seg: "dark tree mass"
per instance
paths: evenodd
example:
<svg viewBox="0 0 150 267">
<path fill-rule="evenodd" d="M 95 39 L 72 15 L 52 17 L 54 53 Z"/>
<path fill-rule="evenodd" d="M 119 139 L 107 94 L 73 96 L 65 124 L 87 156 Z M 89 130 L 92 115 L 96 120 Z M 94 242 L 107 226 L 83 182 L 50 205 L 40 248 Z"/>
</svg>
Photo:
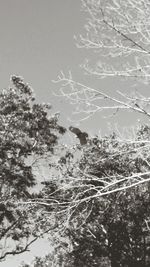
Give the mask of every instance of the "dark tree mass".
<svg viewBox="0 0 150 267">
<path fill-rule="evenodd" d="M 50 105 L 46 104 L 39 104 L 35 102 L 35 98 L 32 90 L 30 86 L 24 82 L 22 78 L 14 76 L 11 78 L 12 86 L 9 90 L 3 90 L 0 94 L 0 247 L 4 249 L 0 249 L 0 261 L 4 259 L 9 255 L 19 254 L 27 250 L 30 243 L 27 242 L 29 238 L 35 240 L 37 237 L 40 225 L 35 224 L 39 219 L 35 205 L 31 207 L 21 204 L 34 197 L 32 190 L 37 183 L 35 172 L 35 168 L 39 165 L 39 158 L 54 154 L 54 149 L 56 145 L 60 134 L 65 133 L 65 128 L 59 126 L 56 115 L 50 115 Z M 9 249 L 7 249 L 7 245 L 3 248 L 4 239 L 6 244 L 10 244 Z"/>
<path fill-rule="evenodd" d="M 19 77 L 12 76 L 12 88 L 0 92 L 0 224 L 0 262 L 7 260 L 7 256 L 20 254 L 30 249 L 30 245 L 38 239 L 45 236 L 49 238 L 53 250 L 43 259 L 37 258 L 34 263 L 34 267 L 43 267 L 48 266 L 63 267 L 150 267 L 150 195 L 149 191 L 150 169 L 149 145 L 150 139 L 150 125 L 144 125 L 135 131 L 135 142 L 120 142 L 116 133 L 108 136 L 89 138 L 87 133 L 70 125 L 69 130 L 78 138 L 83 149 L 78 145 L 64 147 L 58 140 L 66 129 L 58 124 L 58 115 L 51 115 L 51 105 L 36 103 L 31 87 Z M 40 175 L 40 166 L 48 166 L 42 182 Z"/>
</svg>

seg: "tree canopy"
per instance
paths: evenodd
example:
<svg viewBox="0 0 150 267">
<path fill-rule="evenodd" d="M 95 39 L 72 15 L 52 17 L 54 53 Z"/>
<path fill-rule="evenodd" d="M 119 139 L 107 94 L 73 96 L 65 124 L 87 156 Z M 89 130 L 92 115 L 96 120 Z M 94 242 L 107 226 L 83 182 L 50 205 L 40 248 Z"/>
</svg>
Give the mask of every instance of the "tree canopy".
<svg viewBox="0 0 150 267">
<path fill-rule="evenodd" d="M 18 254 L 28 249 L 28 243 L 25 245 L 25 240 L 27 240 L 31 237 L 36 238 L 36 225 L 38 217 L 37 210 L 36 210 L 23 206 L 22 202 L 33 198 L 33 193 L 31 188 L 35 187 L 37 183 L 37 178 L 35 175 L 34 166 L 40 164 L 39 158 L 54 153 L 54 148 L 57 143 L 60 134 L 65 133 L 65 128 L 59 125 L 57 116 L 48 114 L 51 106 L 44 104 L 39 104 L 35 102 L 33 91 L 29 85 L 25 83 L 22 78 L 16 76 L 12 76 L 13 87 L 11 87 L 7 90 L 3 90 L 0 94 L 0 121 L 1 123 L 0 130 L 0 191 L 1 195 L 0 200 L 0 236 L 2 251 L 0 258 L 3 259 L 9 254 Z M 9 249 L 9 244 L 12 244 L 11 249 Z"/>
</svg>

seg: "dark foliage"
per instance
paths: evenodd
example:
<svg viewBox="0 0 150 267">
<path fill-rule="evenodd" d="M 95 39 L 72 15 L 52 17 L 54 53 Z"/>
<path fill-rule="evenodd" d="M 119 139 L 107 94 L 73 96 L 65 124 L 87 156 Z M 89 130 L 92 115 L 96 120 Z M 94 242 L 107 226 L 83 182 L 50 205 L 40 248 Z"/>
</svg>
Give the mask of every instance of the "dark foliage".
<svg viewBox="0 0 150 267">
<path fill-rule="evenodd" d="M 34 160 L 38 162 L 38 158 L 44 156 L 49 153 L 53 153 L 54 147 L 57 143 L 59 135 L 65 133 L 65 128 L 64 128 L 58 124 L 58 117 L 50 114 L 51 105 L 45 104 L 39 104 L 35 102 L 35 98 L 32 90 L 29 85 L 24 83 L 23 79 L 19 77 L 13 76 L 12 79 L 13 87 L 7 90 L 3 90 L 0 94 L 0 196 L 0 238 L 2 242 L 4 237 L 9 243 L 12 238 L 16 243 L 16 247 L 11 251 L 5 251 L 1 256 L 1 260 L 8 254 L 17 254 L 24 250 L 20 242 L 25 239 L 36 234 L 36 221 L 38 217 L 35 210 L 39 210 L 34 206 L 27 206 L 20 203 L 33 199 L 33 196 L 31 188 L 36 185 L 36 178 L 33 169 L 32 163 Z"/>
</svg>

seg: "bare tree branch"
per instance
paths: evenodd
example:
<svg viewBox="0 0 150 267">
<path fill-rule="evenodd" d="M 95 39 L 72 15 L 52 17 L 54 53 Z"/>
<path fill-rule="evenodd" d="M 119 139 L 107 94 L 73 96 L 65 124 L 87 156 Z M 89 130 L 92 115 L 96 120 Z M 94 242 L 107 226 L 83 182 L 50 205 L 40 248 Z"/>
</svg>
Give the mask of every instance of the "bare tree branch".
<svg viewBox="0 0 150 267">
<path fill-rule="evenodd" d="M 6 252 L 1 256 L 0 257 L 0 261 L 6 258 L 6 256 L 10 255 L 14 255 L 12 256 L 22 254 L 24 252 L 30 251 L 29 250 L 29 248 L 31 245 L 32 244 L 40 238 L 45 234 L 52 230 L 54 230 L 57 226 L 57 225 L 56 223 L 53 227 L 49 228 L 45 231 L 39 235 L 38 235 L 25 245 L 24 248 L 21 249 L 17 251 L 17 250 L 8 251 Z"/>
</svg>

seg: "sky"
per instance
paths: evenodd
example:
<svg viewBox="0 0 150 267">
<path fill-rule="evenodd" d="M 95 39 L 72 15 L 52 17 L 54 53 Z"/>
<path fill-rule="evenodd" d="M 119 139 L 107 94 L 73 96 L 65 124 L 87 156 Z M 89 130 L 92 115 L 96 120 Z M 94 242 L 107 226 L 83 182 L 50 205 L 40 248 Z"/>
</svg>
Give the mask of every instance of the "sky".
<svg viewBox="0 0 150 267">
<path fill-rule="evenodd" d="M 84 75 L 79 66 L 87 56 L 87 51 L 83 49 L 78 49 L 75 44 L 74 35 L 79 36 L 83 31 L 83 27 L 86 20 L 86 14 L 81 11 L 81 0 L 27 0 L 0 0 L 0 34 L 1 38 L 0 43 L 0 88 L 8 88 L 10 81 L 10 76 L 14 74 L 22 76 L 26 82 L 30 84 L 34 90 L 38 101 L 43 102 L 50 102 L 53 107 L 53 112 L 61 111 L 60 121 L 64 126 L 69 127 L 70 123 L 67 119 L 72 109 L 64 99 L 55 98 L 52 91 L 57 89 L 52 82 L 62 70 L 67 74 L 70 69 L 74 79 L 83 82 L 87 81 L 88 85 L 99 88 L 103 91 L 113 92 L 118 89 L 118 81 L 106 81 L 102 80 L 96 81 L 90 77 L 85 79 Z M 105 133 L 108 128 L 107 119 L 99 114 L 97 114 L 89 120 L 85 121 L 80 124 L 80 128 L 87 131 L 92 136 L 100 130 Z M 128 125 L 128 120 L 125 115 L 118 123 Z M 111 120 L 112 125 L 116 118 Z M 133 122 L 134 118 L 130 121 Z"/>
<path fill-rule="evenodd" d="M 54 79 L 61 69 L 70 69 L 73 65 L 77 65 L 79 62 L 80 54 L 77 50 L 74 43 L 73 35 L 79 32 L 82 24 L 82 18 L 80 10 L 80 0 L 75 1 L 71 0 L 44 0 L 44 2 L 39 0 L 16 0 L 12 1 L 8 0 L 4 1 L 0 0 L 0 34 L 1 38 L 0 47 L 0 69 L 1 87 L 7 87 L 9 80 L 11 74 L 18 74 L 24 77 L 25 80 L 31 84 L 35 90 L 38 97 L 45 100 L 49 94 L 52 79 Z"/>
<path fill-rule="evenodd" d="M 35 91 L 37 100 L 41 102 L 51 102 L 55 111 L 59 111 L 59 103 L 56 103 L 58 99 L 53 99 L 53 93 L 52 95 L 53 85 L 52 80 L 56 78 L 62 69 L 67 73 L 71 69 L 79 78 L 80 72 L 78 67 L 84 57 L 83 51 L 79 51 L 76 47 L 73 36 L 79 33 L 82 28 L 84 17 L 81 9 L 80 0 L 43 0 L 45 1 L 37 0 L 0 0 L 0 34 L 1 38 L 0 47 L 0 88 L 7 88 L 10 83 L 9 81 L 12 74 L 19 75 L 23 77 L 25 81 L 29 83 Z M 64 120 L 65 122 L 65 114 L 63 114 Z M 64 112 L 68 109 L 66 108 Z"/>
<path fill-rule="evenodd" d="M 56 99 L 53 95 L 54 84 L 52 82 L 62 70 L 67 73 L 71 70 L 75 79 L 82 82 L 83 78 L 83 74 L 79 67 L 87 55 L 87 51 L 81 49 L 77 49 L 73 36 L 78 35 L 83 31 L 83 27 L 86 18 L 84 13 L 81 10 L 81 4 L 80 0 L 7 0 L 0 0 L 0 86 L 1 89 L 8 88 L 10 81 L 10 76 L 14 74 L 24 77 L 22 78 L 33 87 L 38 101 L 43 102 L 51 102 L 55 110 L 61 112 L 60 120 L 63 125 L 68 127 L 70 123 L 67 119 L 68 115 L 71 111 L 71 108 L 64 100 Z M 105 132 L 107 125 L 109 119 L 103 118 L 97 113 L 93 118 L 82 123 L 81 128 L 88 131 L 92 135 L 98 133 L 99 129 Z M 119 89 L 117 81 L 95 81 L 89 78 L 88 82 L 94 87 L 98 86 L 101 90 L 112 91 Z M 134 121 L 134 117 L 130 117 L 122 114 L 119 124 L 126 126 L 131 125 Z M 11 258 L 9 261 L 1 263 L 1 267 L 8 267 L 13 266 L 17 267 L 17 263 Z M 116 119 L 112 119 L 109 123 L 114 123 Z M 29 254 L 25 255 L 26 260 Z M 39 244 L 39 248 L 44 246 Z M 37 247 L 33 248 L 36 252 Z"/>
</svg>

